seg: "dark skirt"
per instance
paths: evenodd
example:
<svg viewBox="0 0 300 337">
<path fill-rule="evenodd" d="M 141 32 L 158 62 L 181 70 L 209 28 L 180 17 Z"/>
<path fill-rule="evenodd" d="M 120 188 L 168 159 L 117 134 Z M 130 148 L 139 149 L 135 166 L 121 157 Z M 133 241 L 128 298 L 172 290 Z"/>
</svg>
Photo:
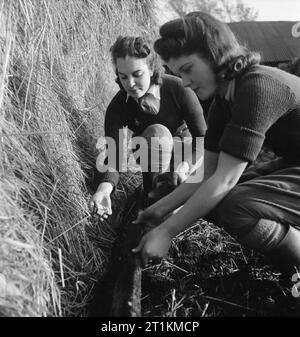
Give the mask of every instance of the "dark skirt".
<svg viewBox="0 0 300 337">
<path fill-rule="evenodd" d="M 275 221 L 279 223 L 289 225 L 300 228 L 300 167 L 286 163 L 282 158 L 280 158 L 258 165 L 254 165 L 248 168 L 241 177 L 238 183 L 213 211 L 205 219 L 222 227 L 237 237 L 241 237 L 250 231 L 257 223 L 261 219 L 266 219 Z"/>
</svg>

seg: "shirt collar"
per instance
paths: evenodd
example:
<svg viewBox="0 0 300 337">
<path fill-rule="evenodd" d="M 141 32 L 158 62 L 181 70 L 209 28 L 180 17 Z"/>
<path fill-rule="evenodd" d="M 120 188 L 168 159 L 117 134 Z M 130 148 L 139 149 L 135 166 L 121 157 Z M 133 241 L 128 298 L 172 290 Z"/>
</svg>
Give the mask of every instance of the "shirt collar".
<svg viewBox="0 0 300 337">
<path fill-rule="evenodd" d="M 226 92 L 224 97 L 228 102 L 232 102 L 234 101 L 235 87 L 235 79 L 234 79 L 230 81 L 229 81 Z"/>
<path fill-rule="evenodd" d="M 161 99 L 160 94 L 160 86 L 156 84 L 152 84 L 154 85 L 151 85 L 147 92 L 148 93 L 152 94 L 153 96 L 159 100 Z M 132 97 L 127 93 L 126 100 L 126 104 L 128 101 L 129 97 Z M 136 101 L 138 100 L 134 98 Z"/>
</svg>

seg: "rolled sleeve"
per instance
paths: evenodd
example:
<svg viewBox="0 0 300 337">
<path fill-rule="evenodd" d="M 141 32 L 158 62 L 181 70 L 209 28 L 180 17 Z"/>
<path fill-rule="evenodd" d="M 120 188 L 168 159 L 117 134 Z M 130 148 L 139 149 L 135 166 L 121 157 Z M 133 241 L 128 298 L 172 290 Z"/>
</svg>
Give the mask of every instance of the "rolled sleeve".
<svg viewBox="0 0 300 337">
<path fill-rule="evenodd" d="M 234 101 L 230 106 L 230 119 L 225 125 L 222 133 L 215 125 L 213 128 L 218 130 L 220 136 L 218 146 L 219 151 L 225 152 L 240 159 L 252 162 L 256 159 L 264 143 L 268 130 L 288 111 L 290 95 L 289 89 L 285 87 L 277 80 L 267 75 L 255 74 L 250 74 L 243 79 L 237 88 Z M 225 113 L 218 108 L 216 112 L 222 114 Z M 208 142 L 208 147 L 212 146 Z"/>
<path fill-rule="evenodd" d="M 235 125 L 230 124 L 226 126 L 226 127 L 222 136 L 219 147 L 221 151 L 228 153 L 243 160 L 252 162 L 256 159 L 264 142 L 265 138 L 264 134 L 247 128 Z"/>
</svg>

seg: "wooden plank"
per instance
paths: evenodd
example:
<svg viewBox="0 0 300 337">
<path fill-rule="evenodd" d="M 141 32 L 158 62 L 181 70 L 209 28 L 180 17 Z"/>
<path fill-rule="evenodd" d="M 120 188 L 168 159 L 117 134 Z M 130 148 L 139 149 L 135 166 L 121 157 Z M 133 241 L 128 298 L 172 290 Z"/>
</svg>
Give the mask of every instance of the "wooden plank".
<svg viewBox="0 0 300 337">
<path fill-rule="evenodd" d="M 137 217 L 138 211 L 145 208 L 171 192 L 178 186 L 179 182 L 176 175 L 168 173 L 164 173 L 154 178 L 153 188 L 149 196 L 145 195 L 142 185 L 131 197 L 128 201 L 128 209 L 134 209 L 130 212 L 125 212 L 125 216 L 122 222 L 122 226 L 119 233 L 112 251 L 107 271 L 95 288 L 93 292 L 93 300 L 89 309 L 89 316 L 94 317 L 138 317 L 142 316 L 141 298 L 142 292 L 142 269 L 141 265 L 140 254 L 133 254 L 131 250 L 136 247 L 145 233 L 152 229 L 145 225 L 131 223 Z"/>
<path fill-rule="evenodd" d="M 140 224 L 133 224 L 132 222 L 136 217 L 139 209 L 143 208 L 145 200 L 142 187 L 140 187 L 127 203 L 131 206 L 135 201 L 135 206 L 133 211 L 125 215 L 122 226 L 119 233 L 112 251 L 107 271 L 100 281 L 95 287 L 93 293 L 93 299 L 89 309 L 89 317 L 137 317 L 141 316 L 141 285 L 142 269 L 139 255 L 131 253 L 131 250 L 137 246 L 144 232 L 144 227 Z"/>
</svg>

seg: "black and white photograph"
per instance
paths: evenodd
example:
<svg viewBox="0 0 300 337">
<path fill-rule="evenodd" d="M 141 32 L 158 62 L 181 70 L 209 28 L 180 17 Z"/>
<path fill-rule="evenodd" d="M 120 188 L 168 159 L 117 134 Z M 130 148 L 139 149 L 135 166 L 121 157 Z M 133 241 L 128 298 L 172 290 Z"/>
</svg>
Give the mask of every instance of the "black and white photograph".
<svg viewBox="0 0 300 337">
<path fill-rule="evenodd" d="M 300 317 L 300 0 L 0 0 L 0 318 L 72 318 L 67 325 L 76 330 L 73 319 L 85 318 L 84 325 L 90 326 L 92 336 L 107 334 L 129 335 L 143 333 L 202 333 L 204 328 L 217 327 L 211 319 L 234 317 L 241 318 Z"/>
</svg>

